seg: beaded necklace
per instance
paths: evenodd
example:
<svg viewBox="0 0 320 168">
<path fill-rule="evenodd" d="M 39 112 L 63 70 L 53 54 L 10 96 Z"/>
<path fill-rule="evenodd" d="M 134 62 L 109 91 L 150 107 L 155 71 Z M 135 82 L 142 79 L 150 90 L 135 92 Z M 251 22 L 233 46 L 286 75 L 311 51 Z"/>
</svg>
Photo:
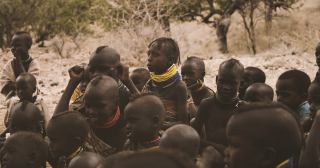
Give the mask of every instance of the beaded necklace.
<svg viewBox="0 0 320 168">
<path fill-rule="evenodd" d="M 160 75 L 157 75 L 153 72 L 150 74 L 152 79 L 152 91 L 156 91 L 164 93 L 160 95 L 162 97 L 168 93 L 170 91 L 174 84 L 178 82 L 181 78 L 181 77 L 177 69 L 175 64 L 173 64 L 166 72 Z"/>
<path fill-rule="evenodd" d="M 191 92 L 196 93 L 197 93 L 201 91 L 206 87 L 204 83 L 204 81 L 201 86 L 197 89 Z"/>
<path fill-rule="evenodd" d="M 63 161 L 64 161 L 66 165 L 70 162 L 70 160 L 83 151 L 83 147 L 81 145 L 76 151 L 67 157 L 63 156 Z"/>
<path fill-rule="evenodd" d="M 278 165 L 276 168 L 281 168 L 285 165 L 289 163 L 290 159 L 288 159 Z"/>
<path fill-rule="evenodd" d="M 120 112 L 119 107 L 115 115 L 111 116 L 102 126 L 96 126 L 92 123 L 91 122 L 92 126 L 93 126 L 97 128 L 109 128 L 113 126 L 118 121 L 120 117 Z"/>
<path fill-rule="evenodd" d="M 127 92 L 127 87 L 122 83 L 120 79 L 118 81 L 119 94 L 119 98 L 120 100 L 124 97 Z"/>
<path fill-rule="evenodd" d="M 138 142 L 138 150 L 140 151 L 144 151 L 158 148 L 159 147 L 159 143 L 161 138 L 160 135 L 157 139 L 149 142 Z"/>
<path fill-rule="evenodd" d="M 230 104 L 231 104 L 238 100 L 239 98 L 238 99 L 238 94 L 233 98 L 227 101 L 223 100 L 222 99 L 219 95 L 217 91 L 215 95 L 215 96 L 218 101 L 223 104 L 227 104 L 225 105 Z"/>
<path fill-rule="evenodd" d="M 28 54 L 29 58 L 25 60 L 21 60 L 21 62 L 28 62 L 31 58 Z"/>
</svg>

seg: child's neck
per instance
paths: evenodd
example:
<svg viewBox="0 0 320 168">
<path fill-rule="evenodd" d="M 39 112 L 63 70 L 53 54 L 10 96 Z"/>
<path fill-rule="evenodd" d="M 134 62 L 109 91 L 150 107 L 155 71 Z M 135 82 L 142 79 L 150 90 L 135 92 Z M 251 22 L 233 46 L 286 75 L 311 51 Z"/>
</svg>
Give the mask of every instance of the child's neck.
<svg viewBox="0 0 320 168">
<path fill-rule="evenodd" d="M 228 100 L 226 100 L 220 97 L 218 91 L 217 91 L 215 95 L 215 98 L 221 103 L 227 105 L 231 104 L 235 102 L 239 99 L 238 96 L 238 94 L 235 95 L 232 99 Z"/>
<path fill-rule="evenodd" d="M 63 155 L 63 160 L 65 163 L 70 162 L 71 159 L 83 151 L 83 147 L 81 146 L 79 147 L 68 154 L 64 156 Z"/>
<path fill-rule="evenodd" d="M 151 150 L 149 149 L 154 149 L 158 148 L 161 137 L 159 135 L 155 138 L 151 138 L 155 140 L 144 142 L 138 142 L 138 146 L 139 144 L 138 148 L 140 151 Z"/>
<path fill-rule="evenodd" d="M 157 71 L 155 73 L 156 75 L 160 75 L 166 73 L 170 68 L 174 66 L 174 64 L 171 65 L 167 67 L 165 67 L 167 68 L 159 71 Z"/>
</svg>

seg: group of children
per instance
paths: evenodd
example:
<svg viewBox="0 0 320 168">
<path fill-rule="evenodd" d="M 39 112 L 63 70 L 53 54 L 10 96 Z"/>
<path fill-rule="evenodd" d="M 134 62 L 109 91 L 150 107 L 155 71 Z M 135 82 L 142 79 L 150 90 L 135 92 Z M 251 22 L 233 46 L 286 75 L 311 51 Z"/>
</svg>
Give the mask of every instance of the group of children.
<svg viewBox="0 0 320 168">
<path fill-rule="evenodd" d="M 274 89 L 265 83 L 267 77 L 262 70 L 256 67 L 244 67 L 237 59 L 230 59 L 221 63 L 216 81 L 217 88 L 216 92 L 205 85 L 204 79 L 206 72 L 205 65 L 202 59 L 192 56 L 182 63 L 180 76 L 177 67 L 180 63 L 180 52 L 177 42 L 170 38 L 159 38 L 151 42 L 148 48 L 148 69 L 142 68 L 135 69 L 129 76 L 129 67 L 121 63 L 119 53 L 114 49 L 107 46 L 98 47 L 91 56 L 88 63 L 75 66 L 69 69 L 70 79 L 51 117 L 37 88 L 37 79 L 39 75 L 39 64 L 27 54 L 32 44 L 32 37 L 26 32 L 17 32 L 12 40 L 12 51 L 14 58 L 6 64 L 1 74 L 1 93 L 6 96 L 8 109 L 4 122 L 7 129 L 0 136 L 0 155 L 1 167 L 44 168 L 47 162 L 54 168 L 78 167 L 93 168 L 125 168 L 156 167 L 189 168 L 198 166 L 200 168 L 256 168 L 260 167 L 267 168 L 319 167 L 319 147 L 320 137 L 318 133 L 320 129 L 320 75 L 312 82 L 307 74 L 299 70 L 289 70 L 280 75 L 276 84 L 276 102 L 274 102 Z M 320 68 L 320 44 L 316 49 L 317 64 Z"/>
</svg>

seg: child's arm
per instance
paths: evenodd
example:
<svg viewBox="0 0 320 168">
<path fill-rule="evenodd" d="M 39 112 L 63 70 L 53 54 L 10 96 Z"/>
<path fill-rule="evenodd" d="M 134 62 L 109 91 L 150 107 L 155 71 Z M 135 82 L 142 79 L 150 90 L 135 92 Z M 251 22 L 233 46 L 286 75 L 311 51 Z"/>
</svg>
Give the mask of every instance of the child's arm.
<svg viewBox="0 0 320 168">
<path fill-rule="evenodd" d="M 211 110 L 212 103 L 213 102 L 207 99 L 203 99 L 205 100 L 202 100 L 198 108 L 198 111 L 195 120 L 193 124 L 193 128 L 198 132 L 199 136 L 201 132 L 201 130 L 206 120 L 207 116 L 207 112 L 210 108 Z M 201 147 L 205 147 L 203 148 L 210 146 L 214 147 L 220 154 L 224 156 L 224 151 L 226 148 L 226 146 L 208 141 L 200 136 L 200 142 Z"/>
<path fill-rule="evenodd" d="M 70 69 L 69 68 L 69 73 L 70 79 L 64 93 L 63 94 L 60 99 L 54 111 L 54 115 L 58 113 L 63 112 L 68 110 L 69 103 L 72 95 L 74 91 L 83 78 L 84 72 L 83 66 L 80 68 L 79 66 L 75 66 Z"/>
<path fill-rule="evenodd" d="M 300 157 L 299 167 L 304 168 L 318 168 L 319 166 L 319 153 L 320 133 L 320 109 L 317 113 L 312 126 L 309 134 L 306 140 L 306 146 L 302 149 Z"/>
<path fill-rule="evenodd" d="M 18 48 L 14 53 L 15 59 L 15 61 L 17 65 L 19 71 L 18 74 L 24 73 L 26 72 L 23 66 L 21 59 L 21 53 L 23 49 L 22 48 Z"/>
<path fill-rule="evenodd" d="M 5 95 L 6 97 L 10 92 L 11 91 L 13 90 L 14 92 L 16 89 L 15 83 L 10 81 L 6 86 L 4 86 L 1 92 L 1 94 Z"/>
<path fill-rule="evenodd" d="M 178 118 L 178 122 L 173 122 L 169 124 L 163 124 L 162 129 L 165 130 L 171 127 L 172 126 L 179 124 L 188 124 L 187 106 L 187 88 L 184 82 L 180 81 L 176 83 L 176 84 L 172 90 L 174 90 L 177 98 L 177 108 Z"/>
<path fill-rule="evenodd" d="M 140 92 L 135 86 L 129 76 L 129 67 L 125 65 L 124 66 L 121 62 L 117 62 L 114 67 L 114 68 L 111 69 L 112 71 L 117 70 L 118 76 L 119 78 L 122 82 L 129 90 L 131 94 L 139 94 Z"/>
<path fill-rule="evenodd" d="M 124 127 L 121 129 L 120 130 L 117 137 L 117 145 L 115 153 L 116 151 L 116 153 L 121 152 L 123 151 L 124 145 L 127 139 L 126 131 L 126 127 Z"/>
</svg>

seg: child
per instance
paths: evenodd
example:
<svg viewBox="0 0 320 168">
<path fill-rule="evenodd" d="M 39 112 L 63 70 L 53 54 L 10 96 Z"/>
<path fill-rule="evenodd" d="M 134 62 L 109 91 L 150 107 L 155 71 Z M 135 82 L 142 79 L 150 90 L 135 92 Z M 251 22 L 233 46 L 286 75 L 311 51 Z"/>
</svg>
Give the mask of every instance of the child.
<svg viewBox="0 0 320 168">
<path fill-rule="evenodd" d="M 309 109 L 309 103 L 307 102 L 308 94 L 308 89 L 311 83 L 309 76 L 305 73 L 299 70 L 289 70 L 280 75 L 276 84 L 276 87 L 277 101 L 282 103 L 287 106 L 292 110 L 296 112 L 296 114 L 301 121 L 303 121 L 308 118 L 310 112 Z"/>
<path fill-rule="evenodd" d="M 202 59 L 192 56 L 193 57 L 188 57 L 186 61 L 182 64 L 181 71 L 182 79 L 186 84 L 188 88 L 191 92 L 192 98 L 196 107 L 198 107 L 203 99 L 211 97 L 214 95 L 214 91 L 209 88 L 204 84 L 205 70 L 205 65 Z M 201 81 L 199 85 L 198 81 Z"/>
<path fill-rule="evenodd" d="M 144 91 L 156 91 L 164 100 L 167 110 L 165 122 L 162 127 L 162 130 L 165 130 L 174 125 L 179 124 L 188 124 L 187 107 L 187 88 L 185 84 L 181 79 L 179 72 L 177 70 L 176 64 L 180 62 L 180 53 L 178 45 L 176 41 L 170 38 L 166 38 L 162 37 L 164 38 L 159 38 L 150 43 L 148 47 L 148 68 L 151 73 L 151 80 L 147 84 Z"/>
<path fill-rule="evenodd" d="M 249 103 L 260 102 L 262 102 L 269 103 L 273 101 L 274 93 L 273 89 L 268 85 L 263 83 L 255 83 L 251 85 L 247 88 L 247 89 L 245 93 L 244 100 Z"/>
<path fill-rule="evenodd" d="M 166 111 L 165 106 L 163 101 L 160 97 L 155 94 L 151 92 L 147 92 L 139 95 L 133 96 L 130 100 L 130 102 L 125 109 L 124 117 L 127 122 L 126 131 L 128 140 L 125 142 L 124 150 L 139 151 L 144 151 L 158 148 L 161 137 L 159 136 L 159 132 L 163 124 L 165 117 Z"/>
<path fill-rule="evenodd" d="M 109 76 L 118 82 L 119 97 L 120 101 L 119 108 L 122 115 L 125 107 L 129 103 L 130 91 L 133 95 L 140 92 L 138 91 L 129 77 L 129 67 L 123 65 L 120 61 L 120 55 L 115 49 L 105 46 L 99 46 L 96 50 L 91 56 L 89 61 L 88 68 L 90 73 L 89 76 L 89 82 L 95 77 L 99 75 L 104 75 Z M 85 111 L 84 102 L 83 97 L 80 96 L 77 101 L 72 103 L 69 108 L 63 106 L 62 112 L 68 109 L 72 111 L 77 111 L 81 112 Z M 83 79 L 83 74 L 84 70 L 78 66 L 75 66 L 68 71 L 72 72 L 77 75 L 81 74 L 80 81 Z M 69 106 L 69 101 L 64 100 Z M 78 73 L 78 69 L 80 70 Z M 86 74 L 85 77 L 86 79 Z"/>
<path fill-rule="evenodd" d="M 247 67 L 246 69 L 245 67 L 244 73 L 243 80 L 239 90 L 239 98 L 242 100 L 244 100 L 245 93 L 248 87 L 254 83 L 265 83 L 266 77 L 265 73 L 260 69 L 256 67 Z"/>
<path fill-rule="evenodd" d="M 141 92 L 146 83 L 150 80 L 151 76 L 150 78 L 150 73 L 147 69 L 143 68 L 138 68 L 134 70 L 130 76 L 130 78 L 133 82 L 137 89 Z"/>
<path fill-rule="evenodd" d="M 25 32 L 16 32 L 12 39 L 12 48 L 11 50 L 14 56 L 14 58 L 7 63 L 2 70 L 0 77 L 0 90 L 2 95 L 6 96 L 6 100 L 10 99 L 11 97 L 16 95 L 16 84 L 15 86 L 16 79 L 21 73 L 25 73 L 27 72 L 33 75 L 37 78 L 38 78 L 40 74 L 38 62 L 35 59 L 31 58 L 28 52 L 31 47 L 32 43 L 32 39 L 29 33 Z"/>
<path fill-rule="evenodd" d="M 85 113 L 89 121 L 90 128 L 88 136 L 86 139 L 86 145 L 96 152 L 105 157 L 118 152 L 122 151 L 126 138 L 125 126 L 126 124 L 120 112 L 119 107 L 119 94 L 118 85 L 115 80 L 108 76 L 99 75 L 91 80 L 86 89 L 84 95 Z M 80 82 L 82 78 L 83 72 L 79 75 L 75 74 L 71 68 L 70 73 L 71 78 L 64 93 L 59 101 L 58 105 L 56 106 L 55 113 L 56 114 L 60 113 L 68 107 L 68 103 L 72 94 L 74 90 Z"/>
<path fill-rule="evenodd" d="M 43 129 L 46 126 L 51 116 L 47 107 L 43 99 L 39 96 L 33 96 L 33 95 L 36 91 L 36 83 L 37 83 L 36 79 L 32 74 L 26 73 L 21 73 L 16 80 L 15 86 L 18 97 L 13 97 L 8 101 L 7 102 L 7 112 L 4 119 L 5 126 L 8 127 L 8 123 L 10 116 L 11 111 L 12 109 L 17 103 L 25 101 L 32 103 L 38 107 L 41 112 L 42 117 L 44 122 L 44 124 Z"/>
<path fill-rule="evenodd" d="M 298 119 L 290 109 L 278 103 L 271 103 L 267 104 L 261 103 L 256 103 L 245 106 L 238 110 L 230 119 L 227 126 L 227 137 L 229 145 L 225 152 L 225 157 L 226 167 L 239 168 L 258 168 L 262 167 L 267 168 L 280 168 L 293 167 L 291 158 L 297 151 L 301 150 L 303 143 L 303 133 Z"/>
<path fill-rule="evenodd" d="M 151 151 L 141 152 L 136 152 L 138 153 L 128 155 L 122 158 L 120 162 L 118 162 L 115 166 L 111 167 L 107 165 L 99 166 L 99 168 L 152 168 L 196 168 L 196 164 L 192 162 L 192 160 L 182 154 L 174 152 L 175 151 L 155 150 L 149 150 Z"/>
<path fill-rule="evenodd" d="M 120 152 L 110 156 L 100 163 L 97 167 L 98 168 L 112 168 L 116 167 L 119 163 L 123 161 L 123 158 L 127 157 L 129 155 L 136 154 L 136 152 L 132 151 L 124 151 Z"/>
<path fill-rule="evenodd" d="M 198 160 L 196 158 L 197 156 L 200 144 L 200 138 L 197 132 L 191 127 L 186 125 L 180 124 L 172 127 L 166 130 L 163 135 L 160 142 L 159 147 L 161 149 L 175 149 L 185 154 L 196 161 Z"/>
<path fill-rule="evenodd" d="M 225 149 L 227 145 L 226 132 L 226 126 L 228 121 L 232 114 L 237 108 L 243 104 L 243 103 L 239 101 L 238 95 L 237 95 L 244 72 L 244 67 L 238 60 L 234 59 L 230 59 L 221 63 L 217 79 L 217 91 L 214 97 L 208 98 L 203 100 L 200 104 L 193 126 L 198 133 L 200 134 L 203 124 L 205 124 L 206 139 L 201 138 L 200 145 L 205 148 L 205 147 L 212 146 L 216 149 L 217 156 L 214 166 L 223 167 L 224 165 L 222 156 Z"/>
<path fill-rule="evenodd" d="M 316 48 L 316 53 L 315 53 L 317 65 L 318 65 L 319 69 L 316 75 L 317 76 L 319 76 L 320 74 L 320 44 L 319 42 Z"/>
<path fill-rule="evenodd" d="M 3 151 L 3 157 L 1 161 L 1 167 L 4 168 L 44 168 L 42 167 L 46 161 L 48 155 L 47 146 L 46 142 L 45 141 L 39 134 L 31 132 L 19 132 L 10 136 L 6 141 L 2 153 Z"/>
<path fill-rule="evenodd" d="M 82 152 L 82 153 L 76 156 L 71 160 L 68 168 L 95 168 L 105 159 L 99 155 L 95 153 L 91 152 Z"/>
<path fill-rule="evenodd" d="M 319 142 L 320 138 L 319 134 L 320 122 L 320 76 L 317 76 L 309 88 L 308 93 L 309 96 L 308 101 L 310 104 L 309 111 L 310 109 L 310 116 L 307 120 L 304 120 L 311 124 L 308 124 L 308 128 L 304 128 L 304 132 L 310 132 L 308 133 L 307 134 L 306 145 L 303 149 L 301 153 L 299 165 L 299 167 L 309 167 L 307 168 L 319 167 Z"/>
<path fill-rule="evenodd" d="M 60 168 L 67 167 L 72 159 L 77 155 L 83 151 L 89 150 L 84 146 L 84 141 L 85 141 L 89 131 L 89 128 L 85 117 L 80 113 L 71 111 L 67 111 L 54 115 L 49 122 L 47 128 L 47 135 L 49 139 L 49 149 L 51 154 L 53 158 L 60 158 L 58 166 Z"/>
</svg>

